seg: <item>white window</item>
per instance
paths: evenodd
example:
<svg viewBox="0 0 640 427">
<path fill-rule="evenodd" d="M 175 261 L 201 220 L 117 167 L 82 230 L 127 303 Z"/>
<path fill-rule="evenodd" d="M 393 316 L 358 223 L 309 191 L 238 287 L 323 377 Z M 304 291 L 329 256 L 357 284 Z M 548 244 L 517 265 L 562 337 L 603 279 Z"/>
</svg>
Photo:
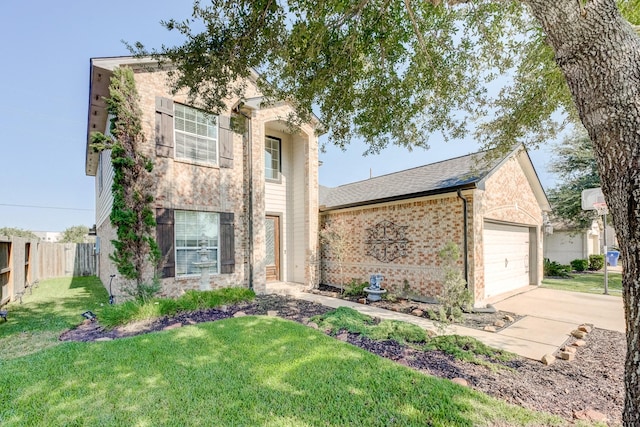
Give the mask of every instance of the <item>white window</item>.
<svg viewBox="0 0 640 427">
<path fill-rule="evenodd" d="M 202 163 L 213 164 L 217 164 L 218 148 L 218 120 L 217 116 L 191 107 L 176 103 L 174 107 L 175 153 L 176 158 Z"/>
<path fill-rule="evenodd" d="M 281 166 L 281 140 L 278 138 L 267 136 L 265 140 L 265 178 L 268 179 L 278 180 L 280 178 Z"/>
<path fill-rule="evenodd" d="M 215 274 L 219 272 L 219 215 L 216 213 L 192 211 L 181 211 L 175 210 L 175 236 L 176 258 L 176 277 L 183 276 L 200 274 L 200 270 L 193 263 L 201 260 L 199 252 L 202 247 L 202 243 L 203 239 L 205 243 L 205 248 L 209 250 L 207 255 L 209 260 L 213 263 L 210 269 L 210 273 Z"/>
</svg>

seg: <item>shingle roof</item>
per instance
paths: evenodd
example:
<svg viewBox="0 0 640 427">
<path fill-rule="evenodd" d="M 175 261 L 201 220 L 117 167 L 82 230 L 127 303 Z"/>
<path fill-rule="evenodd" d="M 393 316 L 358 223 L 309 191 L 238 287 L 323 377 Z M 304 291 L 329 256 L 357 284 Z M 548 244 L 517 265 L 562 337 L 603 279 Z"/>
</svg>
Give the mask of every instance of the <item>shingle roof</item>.
<svg viewBox="0 0 640 427">
<path fill-rule="evenodd" d="M 434 163 L 332 188 L 321 187 L 319 193 L 320 207 L 321 211 L 332 209 L 356 206 L 447 192 L 466 187 L 473 187 L 483 179 L 507 157 L 511 155 L 513 151 L 506 156 L 499 157 L 491 156 L 486 156 L 487 152 L 481 152 Z"/>
</svg>

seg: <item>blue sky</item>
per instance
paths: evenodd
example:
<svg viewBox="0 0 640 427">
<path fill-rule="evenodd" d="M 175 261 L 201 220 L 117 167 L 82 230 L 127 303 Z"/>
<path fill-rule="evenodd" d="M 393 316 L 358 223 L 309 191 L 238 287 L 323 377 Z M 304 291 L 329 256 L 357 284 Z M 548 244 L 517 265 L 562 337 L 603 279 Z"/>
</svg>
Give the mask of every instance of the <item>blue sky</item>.
<svg viewBox="0 0 640 427">
<path fill-rule="evenodd" d="M 112 0 L 106 3 L 95 3 L 78 0 L 34 1 L 4 0 L 0 9 L 3 23 L 0 27 L 0 56 L 3 60 L 0 69 L 0 83 L 5 101 L 0 108 L 0 227 L 15 227 L 36 231 L 61 231 L 73 225 L 94 225 L 94 182 L 84 172 L 90 58 L 127 55 L 128 51 L 121 41 L 141 41 L 150 47 L 171 44 L 177 40 L 175 35 L 165 30 L 158 22 L 164 19 L 189 17 L 192 1 L 144 0 Z M 334 147 L 327 147 L 327 153 L 321 153 L 320 184 L 334 186 L 385 174 L 477 151 L 480 147 L 471 140 L 440 143 L 437 137 L 430 138 L 431 149 L 410 151 L 399 148 L 388 148 L 379 155 L 363 157 L 364 143 L 354 142 L 345 153 Z M 553 185 L 553 176 L 546 171 L 549 154 L 548 149 L 530 153 L 545 189 Z"/>
</svg>

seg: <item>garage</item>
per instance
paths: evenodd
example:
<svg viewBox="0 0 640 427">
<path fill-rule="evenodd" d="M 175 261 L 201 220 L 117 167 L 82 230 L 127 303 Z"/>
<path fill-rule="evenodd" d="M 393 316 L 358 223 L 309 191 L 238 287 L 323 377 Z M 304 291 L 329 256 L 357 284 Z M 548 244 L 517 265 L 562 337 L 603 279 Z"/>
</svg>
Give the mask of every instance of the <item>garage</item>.
<svg viewBox="0 0 640 427">
<path fill-rule="evenodd" d="M 519 288 L 531 285 L 530 265 L 531 239 L 530 227 L 524 226 L 489 222 L 485 222 L 483 235 L 485 296 L 487 298 Z"/>
</svg>

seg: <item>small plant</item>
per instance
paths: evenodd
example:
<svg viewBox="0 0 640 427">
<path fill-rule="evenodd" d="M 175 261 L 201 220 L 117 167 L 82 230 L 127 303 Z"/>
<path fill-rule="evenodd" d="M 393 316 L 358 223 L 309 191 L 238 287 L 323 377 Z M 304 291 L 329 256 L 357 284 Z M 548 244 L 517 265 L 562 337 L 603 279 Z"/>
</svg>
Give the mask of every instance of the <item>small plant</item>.
<svg viewBox="0 0 640 427">
<path fill-rule="evenodd" d="M 353 244 L 349 237 L 353 235 L 353 228 L 344 218 L 338 217 L 326 221 L 319 233 L 320 241 L 324 248 L 329 253 L 332 260 L 337 264 L 339 272 L 339 280 L 344 284 L 344 264 L 347 258 L 352 251 Z"/>
<path fill-rule="evenodd" d="M 572 269 L 577 272 L 583 272 L 588 269 L 589 261 L 586 259 L 576 259 L 570 262 L 570 264 Z"/>
<path fill-rule="evenodd" d="M 389 302 L 393 303 L 397 302 L 399 298 L 395 294 L 391 293 L 387 293 L 382 296 L 383 299 Z"/>
<path fill-rule="evenodd" d="M 597 271 L 601 270 L 604 266 L 604 262 L 605 258 L 604 255 L 596 255 L 594 254 L 589 256 L 589 264 L 588 269 L 591 271 Z"/>
<path fill-rule="evenodd" d="M 570 273 L 571 267 L 567 265 L 563 265 L 558 263 L 554 261 L 551 261 L 547 258 L 545 258 L 544 263 L 544 276 L 549 277 L 558 277 L 569 278 L 571 277 Z"/>
<path fill-rule="evenodd" d="M 161 285 L 160 280 L 156 277 L 152 278 L 152 283 L 142 283 L 135 285 L 130 284 L 126 284 L 122 286 L 122 292 L 130 297 L 135 299 L 140 302 L 145 303 L 149 302 L 161 289 Z"/>
<path fill-rule="evenodd" d="M 369 282 L 362 282 L 358 279 L 352 278 L 350 282 L 343 287 L 342 295 L 345 297 L 361 297 L 366 296 L 365 291 L 364 293 L 364 288 L 369 286 Z"/>
<path fill-rule="evenodd" d="M 458 321 L 462 318 L 463 311 L 468 309 L 472 303 L 473 299 L 471 294 L 466 287 L 466 281 L 460 269 L 456 267 L 456 262 L 460 256 L 459 247 L 452 242 L 448 242 L 438 255 L 443 261 L 444 274 L 443 287 L 438 299 L 441 305 L 441 309 L 438 313 L 438 320 L 445 322 Z"/>
<path fill-rule="evenodd" d="M 403 298 L 408 299 L 410 295 L 411 291 L 409 280 L 405 279 L 403 281 L 402 289 L 400 294 Z"/>
</svg>

